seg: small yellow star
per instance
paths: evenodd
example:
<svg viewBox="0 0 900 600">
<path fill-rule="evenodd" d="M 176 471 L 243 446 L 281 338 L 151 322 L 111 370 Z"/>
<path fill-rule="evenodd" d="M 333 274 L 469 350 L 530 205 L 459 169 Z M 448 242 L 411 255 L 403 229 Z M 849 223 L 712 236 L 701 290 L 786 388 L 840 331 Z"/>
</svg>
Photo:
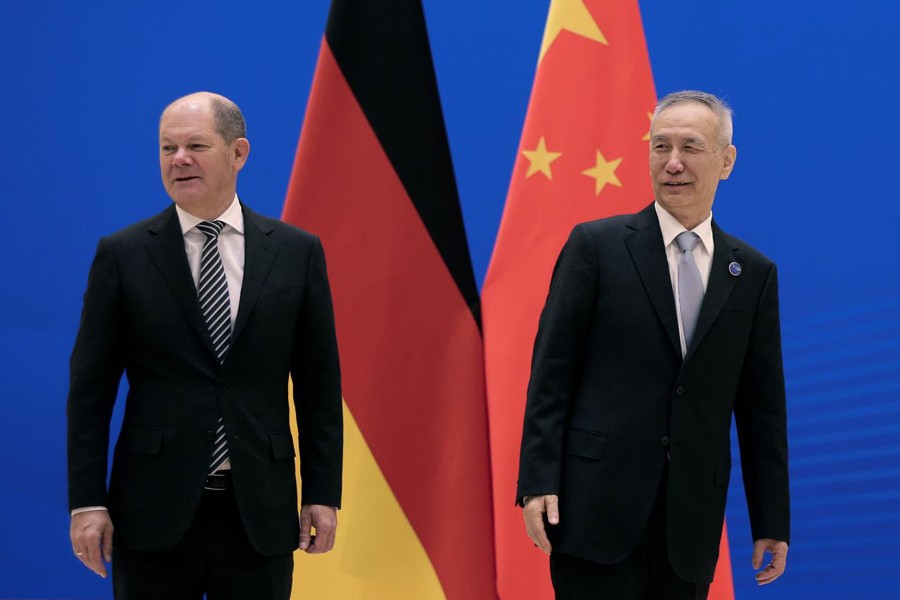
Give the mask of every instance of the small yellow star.
<svg viewBox="0 0 900 600">
<path fill-rule="evenodd" d="M 649 141 L 650 139 L 650 132 L 648 129 L 648 131 L 642 139 L 642 141 Z M 647 116 L 651 123 L 652 125 L 653 113 L 651 112 L 647 112 Z"/>
<path fill-rule="evenodd" d="M 542 173 L 550 180 L 552 180 L 551 163 L 560 157 L 563 154 L 559 152 L 549 152 L 546 147 L 545 139 L 542 135 L 537 146 L 534 150 L 523 150 L 522 152 L 530 162 L 526 177 L 527 178 L 538 172 Z"/>
<path fill-rule="evenodd" d="M 582 0 L 552 0 L 540 51 L 539 58 L 539 64 L 549 48 L 563 29 L 608 46 L 606 38 Z"/>
<path fill-rule="evenodd" d="M 582 174 L 595 178 L 595 195 L 598 196 L 607 183 L 619 187 L 623 186 L 617 177 L 615 172 L 623 159 L 619 158 L 611 161 L 606 161 L 599 149 L 596 153 L 596 164 L 591 168 L 582 172 Z"/>
</svg>

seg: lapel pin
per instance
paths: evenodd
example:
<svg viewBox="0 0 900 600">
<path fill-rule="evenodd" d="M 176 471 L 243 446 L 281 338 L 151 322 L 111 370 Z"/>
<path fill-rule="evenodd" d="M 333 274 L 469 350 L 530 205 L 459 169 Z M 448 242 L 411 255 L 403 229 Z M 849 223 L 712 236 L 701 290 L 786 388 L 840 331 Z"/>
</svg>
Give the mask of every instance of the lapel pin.
<svg viewBox="0 0 900 600">
<path fill-rule="evenodd" d="M 742 271 L 740 264 L 736 262 L 731 262 L 728 267 L 728 271 L 732 276 L 736 277 L 740 275 Z"/>
</svg>

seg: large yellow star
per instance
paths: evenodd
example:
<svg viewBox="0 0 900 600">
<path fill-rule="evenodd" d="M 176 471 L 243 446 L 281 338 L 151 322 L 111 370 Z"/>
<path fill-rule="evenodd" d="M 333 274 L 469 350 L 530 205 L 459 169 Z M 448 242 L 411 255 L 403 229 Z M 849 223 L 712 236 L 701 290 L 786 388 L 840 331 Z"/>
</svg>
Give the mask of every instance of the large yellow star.
<svg viewBox="0 0 900 600">
<path fill-rule="evenodd" d="M 582 174 L 595 178 L 595 195 L 599 195 L 605 185 L 610 184 L 619 187 L 623 187 L 615 173 L 617 168 L 623 160 L 622 158 L 615 159 L 607 162 L 599 150 L 596 153 L 596 164 L 591 168 L 582 172 Z"/>
<path fill-rule="evenodd" d="M 539 64 L 548 49 L 556 39 L 563 29 L 608 46 L 607 40 L 582 0 L 552 0 L 549 12 L 539 57 Z"/>
<path fill-rule="evenodd" d="M 548 179 L 552 180 L 551 163 L 560 157 L 563 154 L 559 152 L 549 152 L 546 147 L 545 139 L 542 135 L 537 146 L 534 150 L 523 150 L 522 152 L 530 162 L 528 170 L 526 174 L 526 178 L 538 172 L 543 173 Z"/>
</svg>

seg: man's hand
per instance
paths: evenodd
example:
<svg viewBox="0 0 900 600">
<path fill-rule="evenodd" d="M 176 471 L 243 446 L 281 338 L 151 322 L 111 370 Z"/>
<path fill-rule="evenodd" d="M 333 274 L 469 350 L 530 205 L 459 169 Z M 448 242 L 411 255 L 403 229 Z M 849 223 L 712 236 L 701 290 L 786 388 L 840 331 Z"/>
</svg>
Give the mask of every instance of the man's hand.
<svg viewBox="0 0 900 600">
<path fill-rule="evenodd" d="M 769 552 L 772 556 L 771 562 L 762 570 L 756 573 L 756 578 L 758 585 L 765 585 L 772 582 L 780 576 L 784 572 L 786 565 L 786 557 L 788 550 L 788 544 L 782 541 L 771 539 L 759 539 L 754 542 L 754 549 L 752 559 L 752 564 L 753 568 L 758 570 L 762 565 L 765 552 Z"/>
<path fill-rule="evenodd" d="M 90 510 L 73 515 L 71 519 L 70 536 L 74 553 L 87 567 L 100 576 L 105 578 L 107 574 L 104 560 L 108 563 L 112 561 L 113 538 L 113 525 L 107 510 Z"/>
<path fill-rule="evenodd" d="M 324 553 L 332 550 L 334 546 L 337 524 L 336 510 L 329 506 L 309 504 L 301 506 L 300 519 L 300 536 L 299 549 L 311 554 Z M 316 536 L 311 536 L 311 528 L 315 528 Z"/>
<path fill-rule="evenodd" d="M 544 495 L 527 497 L 523 510 L 523 514 L 527 533 L 530 539 L 544 552 L 549 555 L 553 549 L 547 537 L 543 521 L 543 514 L 546 513 L 550 525 L 557 525 L 559 521 L 558 499 L 557 495 Z"/>
</svg>

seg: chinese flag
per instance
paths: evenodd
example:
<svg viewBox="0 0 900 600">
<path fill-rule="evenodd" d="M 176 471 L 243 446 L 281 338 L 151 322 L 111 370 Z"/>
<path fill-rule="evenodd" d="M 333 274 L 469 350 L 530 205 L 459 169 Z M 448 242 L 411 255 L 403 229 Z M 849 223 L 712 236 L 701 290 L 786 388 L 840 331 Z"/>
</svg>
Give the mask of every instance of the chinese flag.
<svg viewBox="0 0 900 600">
<path fill-rule="evenodd" d="M 420 0 L 385 0 L 377 2 L 333 0 L 325 32 L 282 218 L 321 237 L 325 249 L 334 302 L 345 399 L 345 491 L 334 552 L 323 556 L 297 555 L 294 598 L 375 599 L 496 599 L 488 437 L 479 306 Z"/>
<path fill-rule="evenodd" d="M 649 124 L 656 98 L 637 0 L 553 0 L 550 6 L 531 97 L 501 225 L 482 294 L 490 432 L 499 595 L 507 600 L 552 598 L 547 557 L 533 546 L 526 534 L 520 509 L 514 507 L 519 445 L 532 350 L 539 317 L 548 289 L 553 265 L 574 224 L 612 215 L 637 212 L 652 200 L 648 161 Z M 710 599 L 733 598 L 727 542 L 723 539 L 719 570 Z"/>
</svg>

